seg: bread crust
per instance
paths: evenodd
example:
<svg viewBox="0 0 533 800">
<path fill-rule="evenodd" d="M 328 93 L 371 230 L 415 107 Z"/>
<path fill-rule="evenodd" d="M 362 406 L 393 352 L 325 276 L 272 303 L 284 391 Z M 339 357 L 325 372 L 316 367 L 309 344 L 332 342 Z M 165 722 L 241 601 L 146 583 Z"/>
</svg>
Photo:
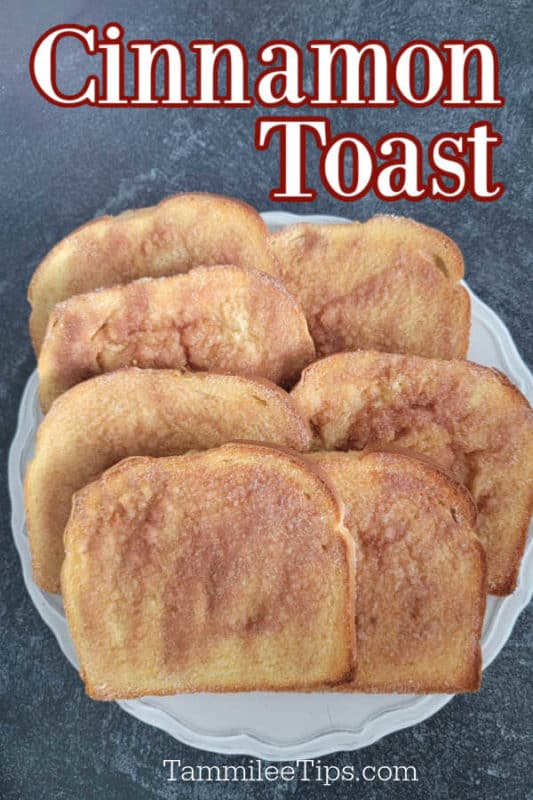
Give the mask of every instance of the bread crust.
<svg viewBox="0 0 533 800">
<path fill-rule="evenodd" d="M 466 361 L 447 361 L 372 352 L 340 353 L 320 360 L 306 369 L 292 394 L 315 434 L 314 448 L 335 449 L 360 449 L 392 445 L 425 455 L 447 470 L 470 490 L 478 507 L 477 530 L 487 551 L 489 592 L 503 596 L 514 591 L 533 507 L 533 416 L 528 401 L 499 371 Z"/>
<path fill-rule="evenodd" d="M 37 268 L 29 285 L 28 299 L 32 307 L 30 330 L 36 355 L 40 351 L 50 313 L 56 304 L 76 294 L 81 294 L 103 287 L 108 287 L 145 277 L 159 277 L 186 272 L 195 266 L 231 263 L 241 267 L 258 269 L 276 276 L 279 272 L 275 257 L 271 251 L 266 226 L 256 210 L 240 200 L 208 193 L 186 193 L 165 198 L 156 206 L 126 211 L 116 216 L 103 216 L 85 223 L 55 245 Z"/>
<path fill-rule="evenodd" d="M 458 283 L 465 273 L 461 251 L 452 240 L 441 232 L 404 217 L 376 216 L 365 222 L 323 225 L 300 223 L 283 229 L 272 236 L 272 244 L 286 285 L 302 304 L 319 356 L 344 351 L 363 349 L 414 354 L 430 357 L 457 358 L 466 356 L 470 326 L 470 301 L 466 289 Z"/>
<path fill-rule="evenodd" d="M 413 461 L 417 464 L 420 475 L 426 474 L 430 482 L 434 483 L 437 476 L 441 477 L 447 489 L 453 488 L 456 493 L 456 499 L 460 499 L 462 516 L 467 520 L 470 526 L 475 529 L 477 518 L 477 507 L 474 499 L 469 489 L 455 478 L 452 472 L 428 457 L 412 450 L 408 450 L 392 445 L 384 445 L 380 446 L 370 446 L 361 451 L 349 451 L 354 456 L 366 457 L 375 455 L 383 459 L 390 453 L 393 457 L 391 464 L 397 464 L 399 469 L 403 464 L 413 470 Z"/>
<path fill-rule="evenodd" d="M 487 571 L 485 552 L 473 528 L 475 517 L 471 496 L 462 487 L 425 459 L 413 458 L 401 452 L 317 452 L 306 457 L 320 465 L 339 493 L 346 506 L 345 522 L 355 540 L 358 562 L 357 621 L 358 667 L 352 682 L 337 689 L 344 692 L 449 693 L 478 691 L 481 680 L 481 636 L 486 603 Z"/>
<path fill-rule="evenodd" d="M 334 489 L 309 462 L 285 448 L 237 442 L 203 453 L 157 459 L 134 457 L 120 462 L 76 494 L 65 536 L 66 558 L 61 572 L 65 610 L 88 694 L 95 699 L 132 698 L 147 695 L 203 691 L 294 690 L 338 683 L 353 673 L 355 653 L 355 557 L 353 540 L 343 524 L 343 509 Z M 203 515 L 195 515 L 195 527 L 187 527 L 188 505 L 195 506 L 194 483 L 200 474 L 210 499 L 204 513 L 212 514 L 217 526 L 213 539 Z M 245 507 L 230 487 L 246 486 L 265 501 L 254 505 L 256 522 L 247 528 Z M 223 680 L 220 659 L 224 657 L 226 640 L 232 642 L 239 652 L 227 675 L 241 674 L 241 680 Z M 260 531 L 263 523 L 269 531 L 268 491 L 277 510 L 272 542 Z M 251 572 L 233 571 L 232 552 L 241 552 L 244 541 L 250 557 L 243 562 Z M 266 618 L 254 618 L 257 584 L 261 602 L 267 602 Z M 206 590 L 209 601 L 204 613 L 192 624 L 193 615 Z M 142 548 L 142 562 L 137 560 L 136 550 L 142 537 L 147 535 L 151 549 Z M 186 561 L 177 561 L 180 580 L 173 579 L 174 559 L 182 547 Z M 113 588 L 132 586 L 134 594 L 122 600 Z M 271 661 L 273 679 L 268 678 L 270 667 L 252 655 L 261 652 Z M 126 513 L 127 540 L 122 540 L 121 513 Z M 139 517 L 139 496 L 147 503 L 145 517 Z M 297 651 L 290 652 L 293 634 L 300 639 Z M 269 559 L 278 559 L 284 566 L 280 574 Z M 226 517 L 234 519 L 231 531 L 224 527 Z M 177 638 L 167 648 L 167 637 L 172 637 L 177 625 Z M 159 560 L 158 542 L 163 545 L 164 561 Z M 278 492 L 283 492 L 284 505 L 277 505 Z M 322 652 L 322 636 L 331 639 Z M 284 641 L 289 651 L 275 649 Z M 135 585 L 142 587 L 142 594 L 135 596 Z M 250 649 L 250 663 L 241 664 Z M 292 550 L 289 559 L 284 558 L 285 548 Z M 310 671 L 301 670 L 300 658 Z M 261 588 L 263 570 L 267 583 Z M 258 547 L 264 557 L 255 558 Z M 308 621 L 304 634 L 300 623 Z M 143 654 L 150 654 L 148 667 Z M 176 528 L 168 528 L 168 518 Z M 144 598 L 152 597 L 149 607 Z"/>
<path fill-rule="evenodd" d="M 95 375 L 129 366 L 148 368 L 177 368 L 197 371 L 216 370 L 253 377 L 262 377 L 284 386 L 291 385 L 297 380 L 303 367 L 315 358 L 315 349 L 301 308 L 280 282 L 266 273 L 225 265 L 213 267 L 198 267 L 184 275 L 135 281 L 128 284 L 72 297 L 55 307 L 50 319 L 38 362 L 40 381 L 39 393 L 42 409 L 46 412 L 55 398 L 77 383 Z"/>
</svg>

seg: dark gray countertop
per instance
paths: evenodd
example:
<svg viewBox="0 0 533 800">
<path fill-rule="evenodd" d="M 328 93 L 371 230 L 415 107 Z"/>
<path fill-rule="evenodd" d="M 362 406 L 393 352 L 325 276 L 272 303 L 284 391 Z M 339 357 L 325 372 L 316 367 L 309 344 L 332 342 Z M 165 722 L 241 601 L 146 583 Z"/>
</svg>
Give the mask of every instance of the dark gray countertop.
<svg viewBox="0 0 533 800">
<path fill-rule="evenodd" d="M 373 141 L 390 130 L 407 130 L 427 142 L 443 129 L 463 131 L 475 120 L 489 118 L 505 138 L 494 159 L 495 174 L 508 188 L 497 203 L 379 203 L 372 194 L 352 206 L 334 200 L 318 185 L 316 152 L 309 152 L 309 173 L 320 192 L 313 206 L 286 206 L 291 211 L 335 213 L 364 219 L 379 211 L 409 214 L 452 235 L 464 251 L 470 286 L 506 321 L 524 358 L 533 363 L 532 308 L 533 201 L 528 156 L 532 128 L 527 106 L 532 13 L 527 0 L 428 3 L 424 1 L 322 2 L 188 2 L 184 0 L 3 0 L 0 18 L 0 153 L 2 181 L 0 199 L 1 439 L 3 464 L 15 428 L 18 403 L 26 379 L 35 365 L 27 332 L 26 286 L 34 267 L 53 244 L 79 224 L 95 215 L 153 203 L 172 192 L 197 189 L 235 195 L 262 209 L 278 207 L 267 200 L 278 174 L 277 148 L 262 154 L 253 149 L 253 124 L 262 109 L 60 109 L 46 103 L 31 86 L 27 67 L 30 48 L 43 30 L 62 21 L 101 25 L 114 19 L 124 23 L 127 38 L 173 38 L 186 45 L 192 38 L 239 38 L 253 58 L 258 46 L 269 39 L 291 38 L 301 45 L 313 38 L 385 39 L 393 52 L 409 39 L 488 38 L 497 46 L 501 65 L 501 91 L 506 98 L 505 108 L 492 110 L 445 110 L 440 107 L 331 111 L 334 133 L 353 129 Z M 179 758 L 188 763 L 243 764 L 246 757 L 224 757 L 198 752 L 129 717 L 113 704 L 99 704 L 86 699 L 79 680 L 29 600 L 9 529 L 9 502 L 5 480 L 1 492 L 2 576 L 0 586 L 0 796 L 6 800 L 50 800 L 219 797 L 228 790 L 234 798 L 323 797 L 327 790 L 318 784 L 300 782 L 252 785 L 168 784 L 162 759 Z M 530 609 L 522 615 L 505 649 L 486 673 L 480 694 L 456 698 L 436 716 L 415 728 L 399 732 L 362 751 L 325 757 L 326 764 L 414 764 L 418 771 L 419 783 L 338 784 L 327 789 L 328 796 L 512 800 L 533 797 L 530 781 L 532 684 L 530 680 L 532 617 Z M 70 56 L 65 80 L 80 74 L 82 57 Z"/>
</svg>

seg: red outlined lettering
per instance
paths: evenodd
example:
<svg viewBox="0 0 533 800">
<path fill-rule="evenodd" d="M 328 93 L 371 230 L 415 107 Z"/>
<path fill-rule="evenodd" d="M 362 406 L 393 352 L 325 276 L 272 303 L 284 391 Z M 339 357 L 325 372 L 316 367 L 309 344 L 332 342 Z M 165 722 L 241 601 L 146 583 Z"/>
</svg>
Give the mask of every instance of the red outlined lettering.
<svg viewBox="0 0 533 800">
<path fill-rule="evenodd" d="M 373 185 L 373 178 L 376 166 L 376 159 L 371 147 L 365 138 L 354 133 L 337 135 L 328 144 L 322 155 L 320 165 L 320 172 L 323 182 L 329 193 L 338 199 L 355 201 L 366 195 Z M 353 166 L 352 170 L 353 174 L 351 184 L 346 180 L 345 167 L 345 159 L 348 152 L 352 153 Z"/>
<path fill-rule="evenodd" d="M 137 107 L 166 106 L 173 107 L 190 105 L 190 101 L 186 96 L 185 80 L 186 76 L 186 63 L 184 51 L 178 43 L 171 40 L 162 40 L 156 43 L 149 40 L 136 40 L 127 45 L 128 50 L 133 53 L 135 66 L 134 75 L 134 95 L 130 102 Z M 163 79 L 164 87 L 162 96 L 157 95 L 157 70 L 158 62 L 163 59 Z"/>
<path fill-rule="evenodd" d="M 389 107 L 397 105 L 397 100 L 391 95 L 391 55 L 386 43 L 376 40 L 370 40 L 360 44 L 347 40 L 332 42 L 325 40 L 313 40 L 307 43 L 307 49 L 312 53 L 314 61 L 314 89 L 309 104 L 324 107 L 340 105 L 350 107 L 370 106 L 375 107 Z M 341 88 L 341 97 L 336 96 L 336 62 L 342 57 Z M 370 92 L 365 95 L 364 74 L 365 59 L 368 59 L 370 76 Z"/>
<path fill-rule="evenodd" d="M 396 92 L 400 98 L 405 104 L 417 107 L 423 107 L 433 104 L 442 90 L 445 74 L 445 66 L 444 59 L 437 47 L 430 42 L 423 40 L 416 40 L 402 47 L 398 52 L 394 60 L 393 78 Z M 421 93 L 416 93 L 416 57 L 419 53 L 423 57 L 424 65 L 424 86 Z"/>
<path fill-rule="evenodd" d="M 405 132 L 398 132 L 381 138 L 376 145 L 376 153 L 379 158 L 385 159 L 386 163 L 380 166 L 377 171 L 377 176 L 374 182 L 374 191 L 377 197 L 385 201 L 393 201 L 403 199 L 414 201 L 422 200 L 427 194 L 426 188 L 423 184 L 423 148 L 419 139 Z"/>
<path fill-rule="evenodd" d="M 401 199 L 414 202 L 427 198 L 433 200 L 455 201 L 469 194 L 476 200 L 487 202 L 500 198 L 505 189 L 504 185 L 493 181 L 492 150 L 502 142 L 501 136 L 493 131 L 489 122 L 474 123 L 466 134 L 447 132 L 433 138 L 428 147 L 428 162 L 433 171 L 424 183 L 424 147 L 418 138 L 405 132 L 395 132 L 379 139 L 374 148 L 364 137 L 352 132 L 330 137 L 329 121 L 325 118 L 261 118 L 256 125 L 256 146 L 258 150 L 267 150 L 274 132 L 280 132 L 280 187 L 270 193 L 271 199 L 277 201 L 307 201 L 315 199 L 316 191 L 307 187 L 305 133 L 311 130 L 321 151 L 320 174 L 323 185 L 330 194 L 339 200 L 352 201 L 358 200 L 372 190 L 379 199 L 389 202 Z M 346 176 L 346 159 L 350 152 L 353 164 L 351 181 Z M 445 178 L 451 180 L 451 186 L 444 183 Z"/>
<path fill-rule="evenodd" d="M 273 107 L 284 105 L 292 107 L 300 107 L 310 99 L 303 89 L 304 76 L 303 71 L 303 53 L 297 45 L 287 40 L 268 41 L 259 49 L 257 57 L 260 64 L 265 65 L 273 64 L 279 56 L 280 64 L 261 72 L 254 84 L 254 93 L 257 100 L 262 106 Z M 281 86 L 276 88 L 276 82 Z"/>
<path fill-rule="evenodd" d="M 97 105 L 98 87 L 98 79 L 96 75 L 91 75 L 87 77 L 80 91 L 74 95 L 66 95 L 60 91 L 57 84 L 56 53 L 60 40 L 66 37 L 72 37 L 81 42 L 86 53 L 91 56 L 96 54 L 97 28 L 93 26 L 84 27 L 77 25 L 57 25 L 44 33 L 35 44 L 30 57 L 30 73 L 33 84 L 44 99 L 57 106 L 63 107 L 67 106 L 72 107 L 84 105 Z"/>
<path fill-rule="evenodd" d="M 297 119 L 286 117 L 276 117 L 266 118 L 262 117 L 256 121 L 255 132 L 255 145 L 257 150 L 264 150 L 268 149 L 274 133 L 279 133 L 280 149 L 280 184 L 278 188 L 270 191 L 269 196 L 272 200 L 293 202 L 314 200 L 317 194 L 315 190 L 307 187 L 306 172 L 306 133 L 311 131 L 319 147 L 325 147 L 329 137 L 329 122 L 326 118 L 302 117 Z"/>
<path fill-rule="evenodd" d="M 490 121 L 481 121 L 471 125 L 466 140 L 469 147 L 469 191 L 473 198 L 482 202 L 490 202 L 500 198 L 504 194 L 505 187 L 503 183 L 493 183 L 493 149 L 502 143 L 502 136 L 493 130 Z"/>
<path fill-rule="evenodd" d="M 102 69 L 102 78 L 101 85 L 104 91 L 98 98 L 98 105 L 115 107 L 129 104 L 124 92 L 124 54 L 122 42 L 124 31 L 122 27 L 116 23 L 110 23 L 103 29 L 104 41 L 99 41 L 97 50 L 103 54 Z"/>
<path fill-rule="evenodd" d="M 461 40 L 445 40 L 440 45 L 447 55 L 447 63 L 446 92 L 440 103 L 445 107 L 464 107 L 468 106 L 487 107 L 502 107 L 506 101 L 499 94 L 499 63 L 496 49 L 490 42 L 483 40 L 475 40 L 468 42 Z M 469 67 L 476 57 L 477 72 L 476 77 L 476 94 L 472 97 L 469 92 Z"/>
<path fill-rule="evenodd" d="M 467 149 L 464 134 L 455 134 L 451 132 L 444 132 L 431 140 L 428 150 L 428 161 L 430 166 L 434 171 L 428 178 L 428 194 L 431 199 L 437 199 L 452 202 L 463 198 L 468 192 L 468 173 L 467 166 L 461 158 L 466 155 Z M 442 181 L 443 177 L 452 180 L 452 185 L 448 186 Z M 445 149 L 451 152 L 445 152 Z"/>
<path fill-rule="evenodd" d="M 393 59 L 386 44 L 375 39 L 364 42 L 315 40 L 306 43 L 314 64 L 312 95 L 304 90 L 304 51 L 291 40 L 271 40 L 259 48 L 256 61 L 265 68 L 255 80 L 252 97 L 249 93 L 249 65 L 246 50 L 237 40 L 195 40 L 188 45 L 195 58 L 196 93 L 190 98 L 186 93 L 187 61 L 179 43 L 168 39 L 157 42 L 145 39 L 123 42 L 124 29 L 112 21 L 103 28 L 100 40 L 96 26 L 58 25 L 45 32 L 35 44 L 30 57 L 30 75 L 37 90 L 46 101 L 61 107 L 91 106 L 180 107 L 248 107 L 257 102 L 266 107 L 303 106 L 391 107 L 401 101 L 416 108 L 439 102 L 444 107 L 501 107 L 506 100 L 499 94 L 499 67 L 496 49 L 486 40 L 444 40 L 439 47 L 423 39 L 407 42 Z M 307 146 L 310 133 L 319 151 L 319 171 L 323 185 L 331 195 L 344 201 L 356 201 L 371 190 L 383 201 L 432 199 L 453 202 L 468 195 L 480 202 L 491 202 L 502 197 L 506 186 L 493 178 L 493 151 L 503 140 L 487 120 L 474 122 L 466 133 L 446 131 L 434 137 L 427 148 L 427 162 L 432 172 L 424 182 L 424 146 L 417 137 L 405 132 L 392 132 L 380 138 L 375 146 L 353 130 L 331 137 L 329 120 L 324 117 L 281 117 L 260 117 L 255 124 L 255 149 L 268 150 L 275 133 L 279 134 L 280 186 L 269 193 L 272 200 L 290 202 L 313 201 L 318 192 L 307 184 Z M 101 74 L 88 74 L 78 92 L 69 95 L 59 89 L 57 77 L 57 52 L 60 41 L 73 37 L 89 56 L 100 56 Z M 133 97 L 125 97 L 125 49 L 133 54 Z M 157 91 L 158 65 L 163 66 L 163 90 Z M 224 87 L 220 71 L 224 64 Z M 353 171 L 348 176 L 350 157 Z M 340 71 L 340 87 L 335 78 Z"/>
<path fill-rule="evenodd" d="M 196 70 L 196 94 L 191 103 L 196 107 L 230 106 L 234 107 L 245 107 L 253 105 L 254 101 L 248 92 L 249 79 L 248 74 L 248 60 L 247 53 L 243 45 L 234 40 L 226 40 L 218 42 L 211 40 L 197 40 L 190 42 L 189 49 L 196 54 L 197 61 Z M 220 62 L 224 55 L 226 59 L 226 94 L 218 93 L 218 81 Z"/>
</svg>

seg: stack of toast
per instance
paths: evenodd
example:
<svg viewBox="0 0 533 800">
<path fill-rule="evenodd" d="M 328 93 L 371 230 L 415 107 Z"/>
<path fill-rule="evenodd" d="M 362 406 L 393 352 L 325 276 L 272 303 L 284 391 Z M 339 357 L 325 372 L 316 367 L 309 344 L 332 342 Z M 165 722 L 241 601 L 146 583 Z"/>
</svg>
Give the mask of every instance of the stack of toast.
<svg viewBox="0 0 533 800">
<path fill-rule="evenodd" d="M 487 592 L 504 596 L 515 589 L 533 504 L 533 414 L 525 398 L 501 373 L 466 361 L 471 313 L 460 250 L 451 238 L 406 218 L 384 217 L 341 225 L 293 225 L 271 236 L 257 212 L 240 201 L 208 194 L 185 194 L 167 199 L 158 206 L 94 220 L 60 242 L 42 262 L 30 282 L 31 334 L 38 361 L 43 419 L 25 482 L 26 517 L 36 583 L 48 592 L 61 592 L 87 692 L 96 700 L 203 691 L 467 692 L 480 688 L 481 635 Z"/>
</svg>

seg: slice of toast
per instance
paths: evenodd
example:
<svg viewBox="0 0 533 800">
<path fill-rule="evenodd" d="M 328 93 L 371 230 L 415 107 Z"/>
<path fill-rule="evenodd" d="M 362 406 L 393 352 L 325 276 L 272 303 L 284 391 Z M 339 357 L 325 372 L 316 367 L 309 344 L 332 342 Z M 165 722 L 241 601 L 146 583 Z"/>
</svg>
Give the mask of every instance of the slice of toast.
<svg viewBox="0 0 533 800">
<path fill-rule="evenodd" d="M 40 587 L 51 592 L 60 591 L 60 570 L 64 555 L 63 534 L 70 512 L 73 493 L 97 477 L 105 470 L 125 457 L 137 455 L 159 456 L 174 455 L 191 450 L 204 450 L 238 439 L 254 440 L 283 445 L 296 450 L 308 450 L 311 442 L 311 432 L 287 393 L 270 382 L 218 374 L 129 368 L 90 379 L 72 388 L 59 397 L 41 424 L 37 434 L 35 455 L 28 467 L 25 480 L 25 499 L 27 528 L 33 559 L 33 578 Z"/>
<path fill-rule="evenodd" d="M 277 275 L 278 269 L 269 245 L 267 228 L 255 209 L 236 199 L 209 194 L 195 193 L 172 196 L 153 207 L 127 211 L 115 217 L 105 216 L 86 223 L 58 243 L 39 265 L 30 283 L 28 298 L 32 308 L 30 328 L 36 355 L 40 349 L 50 313 L 56 304 L 74 295 L 86 293 L 101 287 L 108 287 L 145 277 L 161 277 L 186 272 L 196 266 L 228 263 Z"/>
<path fill-rule="evenodd" d="M 186 274 L 165 278 L 139 280 L 128 284 L 72 297 L 56 306 L 52 312 L 38 362 L 40 381 L 39 393 L 42 409 L 46 412 L 55 398 L 72 386 L 92 376 L 129 366 L 199 370 L 215 370 L 269 379 L 278 384 L 289 385 L 296 381 L 303 367 L 314 359 L 314 346 L 301 308 L 278 280 L 262 272 L 230 266 L 198 267 Z"/>
<path fill-rule="evenodd" d="M 342 523 L 342 508 L 332 488 L 311 465 L 288 451 L 254 444 L 233 444 L 202 453 L 159 459 L 140 457 L 124 460 L 76 494 L 65 536 L 66 554 L 61 576 L 66 615 L 89 696 L 101 700 L 202 691 L 295 690 L 340 683 L 353 673 L 355 638 L 354 543 Z"/>
<path fill-rule="evenodd" d="M 377 216 L 364 223 L 318 225 L 300 224 L 287 227 L 272 236 L 272 245 L 286 286 L 302 304 L 319 356 L 347 350 L 368 349 L 443 358 L 457 358 L 466 356 L 470 326 L 470 300 L 466 289 L 459 284 L 464 272 L 462 255 L 456 244 L 441 232 L 404 217 Z"/>
<path fill-rule="evenodd" d="M 515 587 L 533 505 L 533 416 L 527 400 L 500 372 L 465 361 L 444 361 L 372 352 L 341 353 L 322 359 L 305 370 L 292 395 L 315 433 L 316 447 L 328 450 L 362 449 L 391 446 L 427 456 L 446 469 L 470 490 L 478 507 L 477 531 L 487 552 L 489 591 L 501 595 L 511 593 Z"/>
<path fill-rule="evenodd" d="M 447 478 L 443 472 L 419 460 L 394 453 L 332 453 L 314 453 L 313 458 L 324 471 L 345 504 L 345 523 L 355 539 L 357 556 L 357 671 L 351 683 L 339 688 L 343 691 L 437 693 L 469 692 L 479 689 L 481 678 L 481 653 L 480 642 L 486 599 L 486 562 L 484 550 L 474 530 L 475 506 L 467 491 Z"/>
</svg>

